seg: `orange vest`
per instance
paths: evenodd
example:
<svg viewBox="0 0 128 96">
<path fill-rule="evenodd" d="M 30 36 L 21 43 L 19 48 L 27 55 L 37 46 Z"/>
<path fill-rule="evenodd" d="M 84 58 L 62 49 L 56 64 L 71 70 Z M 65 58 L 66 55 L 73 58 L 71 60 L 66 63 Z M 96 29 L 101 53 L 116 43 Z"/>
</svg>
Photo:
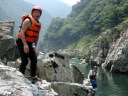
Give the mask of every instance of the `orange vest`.
<svg viewBox="0 0 128 96">
<path fill-rule="evenodd" d="M 31 16 L 27 15 L 26 15 L 22 16 L 22 18 L 23 22 L 26 18 L 29 18 L 31 22 L 31 26 L 27 29 L 25 33 L 25 37 L 26 41 L 30 42 L 34 43 L 33 42 L 37 41 L 39 36 L 39 32 L 41 28 L 41 23 L 39 22 L 40 23 L 36 23 L 35 19 Z M 22 29 L 22 28 L 21 26 L 20 31 L 18 35 L 18 38 L 21 39 L 21 34 L 20 33 Z M 22 27 L 22 24 L 21 25 Z"/>
</svg>

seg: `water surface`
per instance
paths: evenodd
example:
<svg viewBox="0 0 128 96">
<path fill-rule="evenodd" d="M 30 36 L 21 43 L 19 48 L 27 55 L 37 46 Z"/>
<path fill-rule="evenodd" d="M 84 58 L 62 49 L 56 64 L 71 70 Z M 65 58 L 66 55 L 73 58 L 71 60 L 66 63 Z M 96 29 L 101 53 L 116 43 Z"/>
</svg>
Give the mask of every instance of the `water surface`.
<svg viewBox="0 0 128 96">
<path fill-rule="evenodd" d="M 96 91 L 96 95 L 94 96 L 128 96 L 128 74 L 122 75 L 124 74 L 113 74 L 108 71 L 101 68 L 98 68 L 98 72 L 99 74 L 97 83 L 98 87 L 97 86 L 98 90 Z M 80 61 L 78 60 L 70 60 L 70 63 L 76 65 L 80 70 L 80 71 L 84 73 L 85 78 L 87 78 L 89 70 L 93 69 L 89 66 L 83 65 L 85 64 L 80 64 Z"/>
</svg>

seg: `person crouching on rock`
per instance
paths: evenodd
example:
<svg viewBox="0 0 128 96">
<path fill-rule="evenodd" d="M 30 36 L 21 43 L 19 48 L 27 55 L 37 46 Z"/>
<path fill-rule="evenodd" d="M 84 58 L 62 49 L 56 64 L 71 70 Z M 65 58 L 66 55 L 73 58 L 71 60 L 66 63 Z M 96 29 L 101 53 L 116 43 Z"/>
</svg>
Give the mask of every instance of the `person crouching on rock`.
<svg viewBox="0 0 128 96">
<path fill-rule="evenodd" d="M 97 88 L 97 82 L 96 82 L 98 78 L 98 72 L 97 71 L 98 67 L 96 66 L 94 66 L 93 70 L 90 70 L 88 76 L 89 81 L 92 85 L 94 90 L 95 89 Z"/>
<path fill-rule="evenodd" d="M 22 74 L 25 74 L 26 65 L 28 64 L 28 58 L 30 59 L 31 63 L 30 67 L 31 71 L 31 75 L 32 79 L 38 79 L 37 75 L 36 77 L 37 60 L 36 52 L 35 51 L 37 44 L 39 36 L 39 34 L 41 27 L 41 23 L 39 19 L 42 13 L 42 9 L 38 6 L 36 6 L 32 8 L 31 13 L 32 16 L 28 15 L 26 15 L 22 16 L 22 22 L 18 36 L 18 39 L 16 41 L 18 47 L 19 53 L 21 57 L 21 64 L 19 70 Z"/>
</svg>

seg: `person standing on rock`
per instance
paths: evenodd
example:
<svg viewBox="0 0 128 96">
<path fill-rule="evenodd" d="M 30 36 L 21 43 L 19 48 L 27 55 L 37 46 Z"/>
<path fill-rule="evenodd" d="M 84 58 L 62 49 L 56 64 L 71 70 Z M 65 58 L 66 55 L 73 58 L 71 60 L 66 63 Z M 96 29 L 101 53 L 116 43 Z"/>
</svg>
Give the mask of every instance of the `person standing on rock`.
<svg viewBox="0 0 128 96">
<path fill-rule="evenodd" d="M 19 53 L 21 57 L 21 64 L 19 70 L 22 74 L 25 74 L 26 65 L 28 64 L 28 58 L 30 59 L 31 63 L 30 67 L 31 71 L 31 76 L 33 80 L 38 80 L 38 77 L 36 76 L 37 60 L 36 51 L 35 53 L 36 49 L 37 43 L 38 42 L 39 34 L 41 27 L 41 23 L 39 19 L 42 13 L 42 9 L 38 6 L 36 6 L 32 8 L 31 13 L 32 16 L 28 15 L 26 15 L 22 16 L 22 22 L 18 36 L 18 39 L 16 41 L 18 47 Z"/>
<path fill-rule="evenodd" d="M 98 67 L 96 66 L 94 66 L 93 70 L 90 70 L 88 76 L 89 81 L 92 85 L 94 90 L 95 89 L 96 91 L 97 86 L 97 82 L 96 81 L 98 78 L 98 72 L 97 71 Z"/>
</svg>

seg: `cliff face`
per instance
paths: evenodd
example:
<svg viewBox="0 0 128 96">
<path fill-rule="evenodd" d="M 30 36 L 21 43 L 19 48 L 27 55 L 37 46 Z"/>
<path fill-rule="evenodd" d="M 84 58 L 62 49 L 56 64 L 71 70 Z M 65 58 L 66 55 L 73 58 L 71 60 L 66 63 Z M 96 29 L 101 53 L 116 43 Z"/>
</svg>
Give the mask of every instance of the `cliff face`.
<svg viewBox="0 0 128 96">
<path fill-rule="evenodd" d="M 13 35 L 14 21 L 0 21 L 0 57 L 2 60 L 3 62 L 3 59 L 5 64 L 8 60 L 12 60 L 15 59 L 16 53 L 17 55 L 15 40 L 14 40 L 12 35 Z"/>
<path fill-rule="evenodd" d="M 102 66 L 102 67 L 110 69 L 111 72 L 122 73 L 128 73 L 128 58 L 127 60 L 128 56 L 128 23 L 123 23 L 110 30 L 109 30 L 103 33 L 102 36 L 99 37 L 94 43 L 89 52 L 89 54 L 87 58 L 86 57 L 86 62 L 90 63 L 91 64 L 97 64 Z"/>
</svg>

